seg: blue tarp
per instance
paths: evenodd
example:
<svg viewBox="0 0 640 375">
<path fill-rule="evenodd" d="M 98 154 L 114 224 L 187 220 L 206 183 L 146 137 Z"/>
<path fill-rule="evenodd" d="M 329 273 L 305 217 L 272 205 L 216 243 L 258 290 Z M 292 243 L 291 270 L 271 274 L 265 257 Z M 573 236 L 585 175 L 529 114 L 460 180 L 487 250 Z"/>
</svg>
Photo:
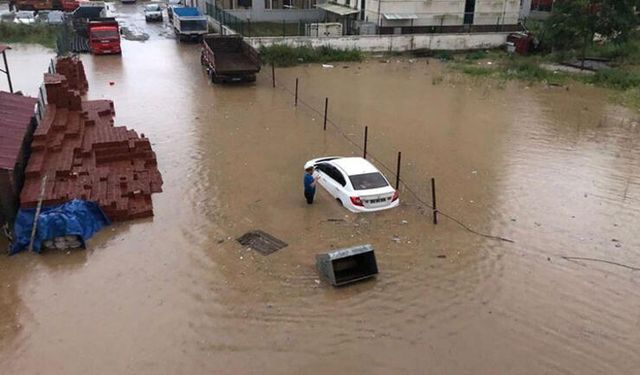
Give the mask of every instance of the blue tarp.
<svg viewBox="0 0 640 375">
<path fill-rule="evenodd" d="M 111 223 L 97 203 L 80 200 L 73 200 L 60 205 L 42 207 L 38 221 L 37 230 L 33 246 L 33 251 L 40 252 L 43 241 L 63 236 L 73 235 L 79 236 L 83 243 L 105 226 Z M 25 209 L 21 208 L 18 212 L 14 227 L 14 240 L 9 253 L 14 254 L 28 248 L 36 209 Z"/>
<path fill-rule="evenodd" d="M 202 14 L 198 8 L 192 7 L 175 7 L 177 8 L 173 8 L 174 15 L 175 14 L 176 14 L 181 17 L 189 17 L 202 16 Z"/>
</svg>

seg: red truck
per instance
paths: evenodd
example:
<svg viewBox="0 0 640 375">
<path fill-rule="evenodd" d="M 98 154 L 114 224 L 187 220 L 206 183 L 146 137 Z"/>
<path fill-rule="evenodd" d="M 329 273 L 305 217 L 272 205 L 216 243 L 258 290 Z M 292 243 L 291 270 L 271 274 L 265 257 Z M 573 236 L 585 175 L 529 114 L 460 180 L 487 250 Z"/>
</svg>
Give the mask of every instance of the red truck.
<svg viewBox="0 0 640 375">
<path fill-rule="evenodd" d="M 112 18 L 104 18 L 101 19 L 89 21 L 88 26 L 89 48 L 92 54 L 121 54 L 120 37 L 120 32 L 118 22 Z"/>
<path fill-rule="evenodd" d="M 79 1 L 77 0 L 61 0 L 61 7 L 63 11 L 68 12 L 72 12 L 79 7 Z"/>
<path fill-rule="evenodd" d="M 14 2 L 17 10 L 50 10 L 54 8 L 52 0 L 18 0 Z"/>
</svg>

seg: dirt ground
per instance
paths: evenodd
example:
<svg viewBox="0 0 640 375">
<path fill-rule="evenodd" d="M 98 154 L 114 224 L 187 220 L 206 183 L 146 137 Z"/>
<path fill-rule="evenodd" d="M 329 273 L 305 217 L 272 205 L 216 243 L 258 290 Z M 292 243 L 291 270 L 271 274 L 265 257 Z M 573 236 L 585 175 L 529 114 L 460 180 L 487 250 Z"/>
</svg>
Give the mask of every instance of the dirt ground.
<svg viewBox="0 0 640 375">
<path fill-rule="evenodd" d="M 607 92 L 580 85 L 564 89 L 470 80 L 447 73 L 438 61 L 397 59 L 384 63 L 375 59 L 326 69 L 316 65 L 276 70 L 277 87 L 272 89 L 270 68 L 261 72 L 255 85 L 220 86 L 209 83 L 199 64 L 199 47 L 170 40 L 163 24 L 145 28 L 151 39 L 144 42 L 123 41 L 123 56 L 82 56 L 90 85 L 88 97 L 114 99 L 117 124 L 131 127 L 151 138 L 165 182 L 163 193 L 154 196 L 155 218 L 111 226 L 94 237 L 86 250 L 0 257 L 0 365 L 4 374 L 164 374 L 187 373 L 246 374 L 348 373 L 509 374 L 632 374 L 640 365 L 640 272 L 607 263 L 565 260 L 562 256 L 598 258 L 640 268 L 640 146 L 640 120 L 634 112 L 607 103 Z M 306 206 L 302 192 L 303 162 L 322 155 L 360 155 L 359 145 L 365 125 L 369 126 L 369 150 L 378 166 L 392 180 L 397 151 L 402 151 L 401 207 L 389 211 L 359 216 L 345 211 L 321 190 L 313 207 Z M 365 242 L 375 246 L 380 274 L 375 280 L 336 290 L 320 280 L 314 268 L 314 254 Z M 52 52 L 36 47 L 18 46 L 8 54 L 16 87 L 35 95 Z M 438 207 L 475 229 L 514 240 L 514 244 L 474 235 L 444 217 L 435 227 L 424 205 L 406 189 L 414 190 L 422 200 L 431 199 L 428 183 L 432 176 L 438 181 Z M 233 239 L 252 229 L 263 229 L 290 244 L 268 257 L 243 248 Z M 329 96 L 329 117 L 336 125 L 322 131 L 322 116 L 305 105 L 293 106 L 294 78 L 299 78 L 303 103 L 320 111 Z M 130 23 L 144 23 L 143 16 L 127 8 L 123 12 Z"/>
</svg>

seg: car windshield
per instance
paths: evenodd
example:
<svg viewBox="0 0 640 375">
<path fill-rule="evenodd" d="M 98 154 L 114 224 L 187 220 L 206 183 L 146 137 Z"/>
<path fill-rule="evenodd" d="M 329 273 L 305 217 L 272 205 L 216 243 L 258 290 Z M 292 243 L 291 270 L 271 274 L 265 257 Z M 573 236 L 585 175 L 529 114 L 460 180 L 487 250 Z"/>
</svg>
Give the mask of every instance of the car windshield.
<svg viewBox="0 0 640 375">
<path fill-rule="evenodd" d="M 145 6 L 145 10 L 150 11 L 156 11 L 160 10 L 160 8 L 158 4 L 150 4 Z"/>
<path fill-rule="evenodd" d="M 92 35 L 94 39 L 117 39 L 119 36 L 116 30 L 92 30 Z"/>
<path fill-rule="evenodd" d="M 348 176 L 355 190 L 364 190 L 371 189 L 380 188 L 388 186 L 386 179 L 378 172 L 370 173 Z"/>
</svg>

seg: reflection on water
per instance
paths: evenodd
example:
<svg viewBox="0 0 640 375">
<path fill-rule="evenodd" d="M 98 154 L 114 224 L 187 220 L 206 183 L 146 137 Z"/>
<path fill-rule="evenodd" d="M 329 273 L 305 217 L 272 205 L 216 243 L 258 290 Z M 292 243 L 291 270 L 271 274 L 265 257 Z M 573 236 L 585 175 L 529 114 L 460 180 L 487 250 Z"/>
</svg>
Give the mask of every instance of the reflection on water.
<svg viewBox="0 0 640 375">
<path fill-rule="evenodd" d="M 519 373 L 633 373 L 640 363 L 639 273 L 598 263 L 566 262 L 560 255 L 587 256 L 640 265 L 640 240 L 634 233 L 640 218 L 640 127 L 635 114 L 607 103 L 606 92 L 578 86 L 566 90 L 510 84 L 500 89 L 485 81 L 469 82 L 458 76 L 444 77 L 441 65 L 423 60 L 337 64 L 334 70 L 311 66 L 277 70 L 278 87 L 272 90 L 269 72 L 261 74 L 255 86 L 211 86 L 200 69 L 198 46 L 153 38 L 145 44 L 123 41 L 123 57 L 82 56 L 90 83 L 89 98 L 114 98 L 117 124 L 131 127 L 151 138 L 164 180 L 164 192 L 154 197 L 154 219 L 117 225 L 98 234 L 86 251 L 0 258 L 0 364 L 11 373 L 205 373 L 324 373 L 328 372 L 409 373 Z M 322 190 L 313 206 L 306 206 L 301 190 L 304 161 L 323 155 L 357 155 L 361 153 L 332 127 L 323 133 L 321 116 L 303 105 L 294 108 L 289 91 L 298 77 L 303 101 L 321 111 L 326 96 L 330 98 L 329 116 L 352 141 L 361 142 L 363 126 L 369 126 L 369 150 L 378 161 L 393 167 L 397 150 L 403 153 L 402 178 L 423 197 L 429 197 L 428 177 L 436 176 L 440 207 L 477 229 L 515 239 L 512 245 L 476 236 L 447 220 L 434 227 L 407 190 L 401 186 L 401 208 L 369 215 L 354 215 L 337 206 Z M 314 267 L 314 254 L 361 243 L 374 245 L 381 274 L 373 281 L 335 290 L 319 280 Z M 263 229 L 290 244 L 268 257 L 241 248 L 233 239 L 252 229 Z M 43 57 L 41 50 L 21 49 L 11 52 L 33 61 Z"/>
</svg>

